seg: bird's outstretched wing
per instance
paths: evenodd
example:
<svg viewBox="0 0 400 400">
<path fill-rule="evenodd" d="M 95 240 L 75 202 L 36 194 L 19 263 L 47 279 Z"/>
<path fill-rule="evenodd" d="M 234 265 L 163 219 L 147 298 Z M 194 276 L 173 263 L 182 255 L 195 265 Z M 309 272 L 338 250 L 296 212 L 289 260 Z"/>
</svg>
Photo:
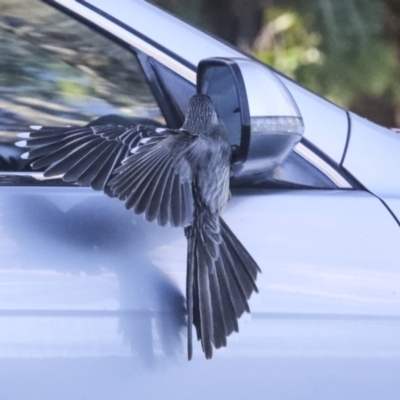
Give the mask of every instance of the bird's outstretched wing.
<svg viewBox="0 0 400 400">
<path fill-rule="evenodd" d="M 168 223 L 176 227 L 189 225 L 193 218 L 193 196 L 192 192 L 193 172 L 190 164 L 186 157 L 191 145 L 198 139 L 184 131 L 166 131 L 162 133 L 142 139 L 137 147 L 131 150 L 132 154 L 123 161 L 121 166 L 116 169 L 116 175 L 109 183 L 112 193 L 125 202 L 126 209 L 132 208 L 136 214 L 144 213 L 148 222 L 157 219 L 158 224 L 162 226 Z"/>
<path fill-rule="evenodd" d="M 144 213 L 148 221 L 157 220 L 159 225 L 185 226 L 190 223 L 193 217 L 193 199 L 191 189 L 192 171 L 184 156 L 185 145 L 193 141 L 194 137 L 185 132 L 165 129 L 157 129 L 151 126 L 135 125 L 126 126 L 114 125 L 92 125 L 76 128 L 42 128 L 33 126 L 31 132 L 19 134 L 24 140 L 17 142 L 17 146 L 29 148 L 21 157 L 32 160 L 31 167 L 36 170 L 44 168 L 44 176 L 48 177 L 61 175 L 64 181 L 76 183 L 81 186 L 89 186 L 96 190 L 102 190 L 110 196 L 115 196 L 124 201 L 127 209 L 133 209 L 136 214 Z"/>
</svg>

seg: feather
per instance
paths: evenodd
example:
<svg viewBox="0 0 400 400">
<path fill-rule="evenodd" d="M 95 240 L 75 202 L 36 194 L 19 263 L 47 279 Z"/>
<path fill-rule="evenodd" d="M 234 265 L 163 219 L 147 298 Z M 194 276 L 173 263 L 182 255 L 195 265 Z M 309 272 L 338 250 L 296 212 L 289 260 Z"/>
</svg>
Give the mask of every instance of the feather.
<svg viewBox="0 0 400 400">
<path fill-rule="evenodd" d="M 42 157 L 35 161 L 31 164 L 33 169 L 38 169 L 49 166 L 61 160 L 65 157 L 74 152 L 78 150 L 92 140 L 90 137 L 85 136 L 68 143 L 63 146 L 53 150 L 53 148 L 56 144 L 51 145 L 47 146 L 47 150 L 43 147 L 36 150 L 31 151 L 32 157 L 34 152 L 41 150 L 46 151 L 50 148 L 52 150 Z"/>
<path fill-rule="evenodd" d="M 198 338 L 201 342 L 206 358 L 211 358 L 213 347 L 218 348 L 226 346 L 228 336 L 233 332 L 238 330 L 238 319 L 245 311 L 250 312 L 248 300 L 252 292 L 257 290 L 254 280 L 256 276 L 249 275 L 248 268 L 258 270 L 257 265 L 225 223 L 219 216 L 203 208 L 200 212 L 196 212 L 192 226 L 186 229 L 188 241 L 188 276 L 187 285 L 188 325 L 191 321 L 196 328 Z M 188 347 L 190 350 L 192 345 L 191 330 L 189 329 Z M 212 246 L 218 246 L 218 252 L 210 251 Z M 238 248 L 232 247 L 233 242 Z M 251 266 L 246 264 L 251 261 Z M 192 355 L 192 350 L 188 353 Z"/>
<path fill-rule="evenodd" d="M 110 149 L 111 151 L 112 144 L 106 142 L 98 141 L 95 147 L 88 151 L 86 146 L 64 158 L 64 161 L 67 165 L 66 172 L 63 178 L 64 181 L 69 182 L 77 182 L 80 176 L 106 151 L 108 155 Z M 107 161 L 107 158 L 103 161 Z"/>
<path fill-rule="evenodd" d="M 122 159 L 126 157 L 127 149 L 123 147 L 117 148 L 119 147 L 114 147 L 110 153 L 107 160 L 105 160 L 103 165 L 98 172 L 96 176 L 91 183 L 91 187 L 95 190 L 104 190 L 107 194 L 111 195 L 112 193 L 108 188 L 107 183 L 110 179 L 115 169 L 116 165 L 120 164 Z"/>
</svg>

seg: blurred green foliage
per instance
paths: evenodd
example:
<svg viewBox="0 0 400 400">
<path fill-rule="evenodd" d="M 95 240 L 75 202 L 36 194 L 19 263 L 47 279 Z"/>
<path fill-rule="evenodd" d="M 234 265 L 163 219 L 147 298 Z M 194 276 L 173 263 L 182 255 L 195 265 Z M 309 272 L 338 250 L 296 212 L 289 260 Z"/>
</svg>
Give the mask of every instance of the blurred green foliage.
<svg viewBox="0 0 400 400">
<path fill-rule="evenodd" d="M 384 4 L 377 0 L 302 0 L 285 9 L 274 7 L 266 10 L 264 27 L 255 45 L 253 52 L 255 56 L 290 76 L 304 85 L 340 104 L 347 107 L 359 96 L 381 96 L 387 92 L 398 93 L 399 83 L 397 68 L 398 63 L 396 50 L 391 43 L 386 40 L 384 33 Z M 263 44 L 262 39 L 264 35 L 269 35 L 271 39 Z"/>
</svg>

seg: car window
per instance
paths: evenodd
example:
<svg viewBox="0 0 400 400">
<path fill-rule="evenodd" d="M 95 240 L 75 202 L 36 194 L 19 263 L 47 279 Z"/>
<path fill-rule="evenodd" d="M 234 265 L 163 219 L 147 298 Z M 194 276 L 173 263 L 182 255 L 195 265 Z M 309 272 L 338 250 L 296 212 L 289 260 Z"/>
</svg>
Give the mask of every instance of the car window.
<svg viewBox="0 0 400 400">
<path fill-rule="evenodd" d="M 117 115 L 135 123 L 140 118 L 150 119 L 156 123 L 165 124 L 164 114 L 169 126 L 176 128 L 180 126 L 187 107 L 188 100 L 195 92 L 195 86 L 144 54 L 139 54 L 140 62 L 134 51 L 52 7 L 37 0 L 27 2 L 20 0 L 0 0 L 0 185 L 15 184 L 46 184 L 26 176 L 16 176 L 15 172 L 30 171 L 29 161 L 20 158 L 24 150 L 14 146 L 18 133 L 27 131 L 30 125 L 57 126 L 84 125 L 101 116 Z M 253 177 L 245 182 L 232 182 L 234 186 L 267 187 L 308 187 L 329 188 L 337 187 L 318 170 L 293 153 L 285 163 L 271 175 Z M 154 79 L 152 90 L 162 87 L 163 102 L 158 97 L 163 113 L 154 98 L 142 68 L 146 70 L 147 77 L 152 85 L 146 65 Z M 63 184 L 59 179 L 54 184 Z M 145 63 L 143 57 L 148 59 Z"/>
<path fill-rule="evenodd" d="M 164 123 L 164 118 L 150 90 L 135 53 L 56 9 L 39 1 L 0 0 L 0 170 L 18 170 L 18 165 L 10 154 L 16 149 L 10 149 L 9 144 L 15 142 L 16 132 L 26 131 L 30 125 L 55 126 L 84 125 L 100 116 L 113 114 L 132 119 L 139 117 L 150 118 L 156 122 Z"/>
</svg>

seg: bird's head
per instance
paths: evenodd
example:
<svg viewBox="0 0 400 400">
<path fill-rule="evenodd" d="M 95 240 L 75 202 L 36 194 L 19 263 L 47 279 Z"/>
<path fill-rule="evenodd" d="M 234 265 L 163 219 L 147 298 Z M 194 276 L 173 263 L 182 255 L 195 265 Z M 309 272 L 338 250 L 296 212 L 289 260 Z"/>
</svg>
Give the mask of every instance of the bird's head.
<svg viewBox="0 0 400 400">
<path fill-rule="evenodd" d="M 190 99 L 188 108 L 182 129 L 183 129 L 194 135 L 211 135 L 215 129 L 219 126 L 219 121 L 216 109 L 209 96 L 202 94 L 197 94 Z"/>
</svg>

